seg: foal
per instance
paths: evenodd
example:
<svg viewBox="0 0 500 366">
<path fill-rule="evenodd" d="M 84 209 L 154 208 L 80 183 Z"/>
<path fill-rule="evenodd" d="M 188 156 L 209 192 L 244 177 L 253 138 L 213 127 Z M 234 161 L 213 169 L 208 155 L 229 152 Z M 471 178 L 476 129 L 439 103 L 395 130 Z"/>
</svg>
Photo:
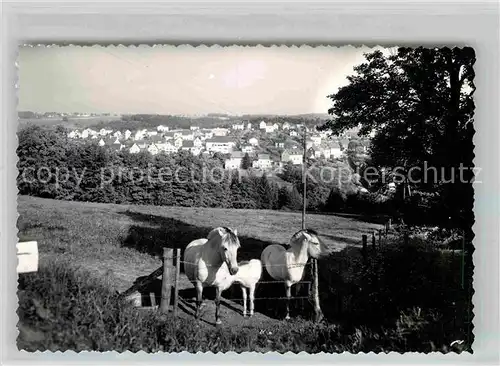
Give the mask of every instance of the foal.
<svg viewBox="0 0 500 366">
<path fill-rule="evenodd" d="M 243 261 L 238 263 L 238 267 L 239 269 L 237 274 L 232 276 L 232 281 L 240 284 L 242 292 L 243 304 L 243 316 L 246 317 L 247 315 L 247 290 L 248 288 L 249 306 L 249 315 L 250 317 L 254 315 L 254 295 L 257 282 L 260 280 L 262 272 L 262 265 L 261 260 L 253 259 L 249 261 Z"/>
</svg>

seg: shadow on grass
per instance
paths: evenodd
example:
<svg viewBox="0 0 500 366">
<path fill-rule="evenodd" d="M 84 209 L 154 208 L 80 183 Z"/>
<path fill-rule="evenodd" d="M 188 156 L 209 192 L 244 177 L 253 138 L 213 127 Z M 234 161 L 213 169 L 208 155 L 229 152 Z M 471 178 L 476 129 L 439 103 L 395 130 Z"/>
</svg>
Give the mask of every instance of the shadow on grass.
<svg viewBox="0 0 500 366">
<path fill-rule="evenodd" d="M 189 224 L 177 219 L 134 212 L 129 210 L 121 213 L 133 219 L 136 224 L 130 227 L 126 237 L 122 239 L 122 246 L 136 250 L 154 256 L 161 257 L 163 248 L 181 249 L 181 259 L 187 245 L 193 240 L 206 237 L 213 227 L 202 227 Z M 285 289 L 283 283 L 258 283 L 255 294 L 255 311 L 274 318 L 283 318 L 285 313 L 285 301 L 273 299 L 285 296 Z M 262 252 L 265 247 L 274 243 L 244 236 L 239 236 L 241 247 L 238 252 L 238 261 L 254 259 L 259 259 Z M 157 305 L 161 298 L 161 280 L 153 282 L 141 291 L 144 301 L 148 304 L 149 293 L 156 293 Z M 242 304 L 241 290 L 239 284 L 235 284 L 222 293 L 223 298 L 230 299 Z M 305 317 L 305 311 L 308 306 L 308 300 L 292 300 L 290 304 L 292 314 L 299 314 Z M 196 299 L 195 288 L 179 289 L 179 296 L 184 299 Z M 211 301 L 215 299 L 215 288 L 205 288 L 203 292 L 203 298 Z M 272 280 L 264 270 L 262 280 Z M 218 225 L 222 226 L 226 223 L 214 223 L 214 227 Z M 301 297 L 307 289 L 303 287 L 301 291 Z M 184 270 L 181 262 L 181 274 Z M 138 281 L 146 276 L 136 279 Z M 295 291 L 291 290 L 293 296 Z M 225 300 L 226 305 L 230 304 Z"/>
</svg>

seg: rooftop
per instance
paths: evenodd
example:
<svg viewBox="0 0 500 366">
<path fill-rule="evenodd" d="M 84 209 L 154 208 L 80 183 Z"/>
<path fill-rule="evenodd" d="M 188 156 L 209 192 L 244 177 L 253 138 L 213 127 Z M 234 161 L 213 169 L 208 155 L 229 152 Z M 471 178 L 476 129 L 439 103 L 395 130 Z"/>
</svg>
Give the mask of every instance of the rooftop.
<svg viewBox="0 0 500 366">
<path fill-rule="evenodd" d="M 217 136 L 206 140 L 207 143 L 226 143 L 233 142 L 233 140 L 231 137 L 227 136 Z"/>
</svg>

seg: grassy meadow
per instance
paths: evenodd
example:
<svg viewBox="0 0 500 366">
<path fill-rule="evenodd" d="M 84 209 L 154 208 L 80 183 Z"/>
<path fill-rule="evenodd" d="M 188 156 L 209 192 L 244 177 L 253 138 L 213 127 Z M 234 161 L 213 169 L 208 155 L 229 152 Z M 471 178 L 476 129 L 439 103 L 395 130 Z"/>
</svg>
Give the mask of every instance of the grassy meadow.
<svg viewBox="0 0 500 366">
<path fill-rule="evenodd" d="M 310 321 L 311 312 L 307 302 L 292 308 L 293 321 L 282 321 L 278 302 L 256 301 L 256 311 L 266 314 L 268 321 L 232 323 L 219 329 L 203 322 L 195 322 L 190 316 L 181 316 L 176 319 L 137 309 L 119 301 L 117 293 L 126 290 L 139 277 L 149 274 L 161 264 L 159 257 L 163 247 L 184 247 L 193 239 L 203 237 L 215 226 L 237 227 L 242 247 L 239 253 L 240 259 L 258 258 L 263 248 L 272 243 L 285 244 L 293 233 L 301 227 L 301 216 L 297 213 L 256 210 L 236 210 L 196 208 L 136 206 L 58 201 L 20 195 L 18 202 L 20 239 L 35 239 L 39 242 L 40 266 L 38 273 L 19 275 L 19 297 L 20 335 L 18 339 L 19 348 L 29 350 L 144 350 L 148 352 L 163 351 L 262 351 L 323 352 L 449 351 L 451 341 L 462 338 L 468 341 L 467 302 L 459 288 L 459 257 L 446 257 L 436 252 L 428 253 L 415 248 L 399 250 L 397 240 L 370 255 L 366 264 L 360 253 L 361 236 L 381 227 L 377 224 L 345 217 L 314 215 L 307 216 L 307 225 L 319 232 L 331 253 L 319 261 L 321 302 L 326 321 L 316 324 Z"/>
</svg>

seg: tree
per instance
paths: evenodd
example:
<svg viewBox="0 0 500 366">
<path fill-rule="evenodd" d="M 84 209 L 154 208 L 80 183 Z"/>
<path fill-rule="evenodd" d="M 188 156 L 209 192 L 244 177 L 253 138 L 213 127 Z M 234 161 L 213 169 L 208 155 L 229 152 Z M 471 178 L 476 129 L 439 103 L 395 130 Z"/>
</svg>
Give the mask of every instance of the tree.
<svg viewBox="0 0 500 366">
<path fill-rule="evenodd" d="M 398 169 L 402 176 L 408 176 L 411 167 L 419 167 L 422 174 L 410 177 L 418 181 L 412 189 L 440 193 L 443 216 L 451 217 L 454 225 L 470 228 L 473 220 L 472 211 L 473 190 L 471 184 L 473 161 L 473 117 L 474 103 L 472 99 L 475 55 L 472 48 L 440 48 L 428 49 L 420 47 L 415 49 L 403 47 L 390 55 L 377 51 L 365 55 L 366 62 L 354 68 L 355 74 L 348 77 L 349 84 L 339 89 L 336 93 L 329 96 L 333 103 L 328 112 L 333 118 L 319 128 L 336 134 L 360 125 L 359 135 L 364 136 L 374 132 L 371 147 L 371 164 L 378 168 L 386 168 L 388 172 Z M 423 163 L 436 168 L 438 174 L 443 167 L 447 177 L 454 177 L 452 182 L 442 183 L 433 170 L 427 170 L 427 179 L 423 179 Z M 469 168 L 460 182 L 459 165 Z"/>
<path fill-rule="evenodd" d="M 252 161 L 248 153 L 245 153 L 245 154 L 241 162 L 241 169 L 247 170 L 248 169 L 252 166 Z"/>
</svg>

